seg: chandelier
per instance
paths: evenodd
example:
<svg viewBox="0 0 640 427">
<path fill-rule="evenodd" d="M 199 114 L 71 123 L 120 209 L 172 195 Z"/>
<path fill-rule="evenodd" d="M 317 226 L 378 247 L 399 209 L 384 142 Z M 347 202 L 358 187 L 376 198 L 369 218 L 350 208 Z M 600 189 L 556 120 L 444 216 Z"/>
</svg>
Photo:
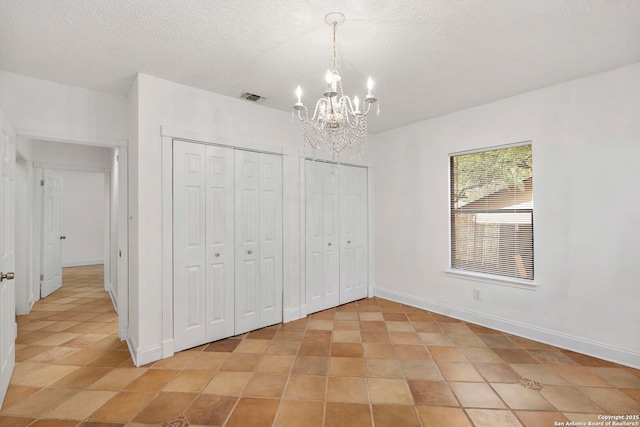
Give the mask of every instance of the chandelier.
<svg viewBox="0 0 640 427">
<path fill-rule="evenodd" d="M 326 89 L 322 96 L 316 103 L 313 115 L 309 117 L 309 111 L 302 101 L 302 88 L 298 85 L 296 89 L 297 101 L 293 107 L 303 127 L 305 143 L 309 145 L 313 151 L 314 159 L 317 153 L 326 159 L 331 158 L 337 162 L 341 153 L 347 149 L 351 158 L 363 155 L 366 147 L 367 139 L 367 116 L 372 104 L 378 100 L 372 92 L 373 86 L 373 79 L 369 76 L 367 83 L 368 92 L 362 103 L 356 95 L 352 100 L 344 94 L 341 77 L 337 70 L 336 51 L 336 27 L 345 21 L 344 14 L 337 12 L 325 15 L 325 22 L 333 27 L 333 70 L 328 70 L 325 77 L 326 83 Z"/>
</svg>

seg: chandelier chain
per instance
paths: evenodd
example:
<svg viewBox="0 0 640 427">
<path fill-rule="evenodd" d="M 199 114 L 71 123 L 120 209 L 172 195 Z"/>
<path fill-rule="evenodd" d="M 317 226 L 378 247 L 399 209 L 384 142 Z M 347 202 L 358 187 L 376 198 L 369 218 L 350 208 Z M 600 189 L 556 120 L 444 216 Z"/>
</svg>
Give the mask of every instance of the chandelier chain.
<svg viewBox="0 0 640 427">
<path fill-rule="evenodd" d="M 338 23 L 334 21 L 333 24 L 333 71 L 335 72 L 337 69 L 336 50 L 336 30 Z"/>
</svg>

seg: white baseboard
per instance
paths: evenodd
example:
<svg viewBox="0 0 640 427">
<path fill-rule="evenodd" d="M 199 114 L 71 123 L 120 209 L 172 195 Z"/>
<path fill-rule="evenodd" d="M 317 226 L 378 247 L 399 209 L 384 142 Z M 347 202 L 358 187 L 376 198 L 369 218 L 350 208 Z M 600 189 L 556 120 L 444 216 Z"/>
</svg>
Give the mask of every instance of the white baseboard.
<svg viewBox="0 0 640 427">
<path fill-rule="evenodd" d="M 126 334 L 128 335 L 127 342 L 134 364 L 137 367 L 153 362 L 157 361 L 162 359 L 162 346 L 159 345 L 150 347 L 145 349 L 139 349 L 137 343 L 131 334 Z"/>
<path fill-rule="evenodd" d="M 521 323 L 507 319 L 476 312 L 437 302 L 431 301 L 413 296 L 385 289 L 375 288 L 375 295 L 379 297 L 476 324 L 558 347 L 634 368 L 640 370 L 640 353 L 635 352 L 563 333 Z"/>
<path fill-rule="evenodd" d="M 284 309 L 283 312 L 283 323 L 287 323 L 301 318 L 300 308 L 298 307 L 293 307 L 295 308 Z"/>
<path fill-rule="evenodd" d="M 88 260 L 84 261 L 70 261 L 64 262 L 62 263 L 62 267 L 76 267 L 80 266 L 99 265 L 104 264 L 104 260 Z"/>
<path fill-rule="evenodd" d="M 127 336 L 126 340 L 129 351 L 132 358 L 133 363 L 136 367 L 141 366 L 138 364 L 137 357 L 137 343 L 132 334 L 128 333 L 128 329 L 126 335 Z"/>
<path fill-rule="evenodd" d="M 175 354 L 174 341 L 173 339 L 169 339 L 171 340 L 167 340 L 163 341 L 162 346 L 162 359 L 173 356 Z"/>
<path fill-rule="evenodd" d="M 118 313 L 117 297 L 115 295 L 114 289 L 111 283 L 110 283 L 106 285 L 107 289 L 107 292 L 109 295 L 111 299 L 112 304 L 116 313 Z"/>
</svg>

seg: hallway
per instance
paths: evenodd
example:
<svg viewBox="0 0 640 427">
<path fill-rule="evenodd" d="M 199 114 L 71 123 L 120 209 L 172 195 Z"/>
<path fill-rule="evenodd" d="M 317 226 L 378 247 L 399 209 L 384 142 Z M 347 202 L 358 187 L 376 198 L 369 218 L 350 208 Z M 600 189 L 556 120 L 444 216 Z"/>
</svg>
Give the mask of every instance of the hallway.
<svg viewBox="0 0 640 427">
<path fill-rule="evenodd" d="M 170 358 L 135 369 L 125 343 L 117 339 L 117 318 L 107 293 L 103 291 L 102 265 L 64 269 L 63 288 L 36 304 L 30 315 L 18 317 L 17 364 L 0 416 L 1 427 L 103 427 L 159 425 L 173 420 L 172 426 L 197 425 L 256 426 L 349 426 L 436 427 L 449 426 L 504 427 L 508 426 L 547 427 L 563 421 L 598 421 L 598 415 L 640 415 L 640 371 L 374 297 L 314 314 L 305 319 L 267 328 L 181 352 Z"/>
</svg>

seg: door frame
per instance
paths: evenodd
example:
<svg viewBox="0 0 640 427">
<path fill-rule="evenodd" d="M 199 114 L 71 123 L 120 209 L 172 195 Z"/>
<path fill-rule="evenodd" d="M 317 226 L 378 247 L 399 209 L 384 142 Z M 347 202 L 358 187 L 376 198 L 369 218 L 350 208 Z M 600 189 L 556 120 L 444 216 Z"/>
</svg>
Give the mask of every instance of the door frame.
<svg viewBox="0 0 640 427">
<path fill-rule="evenodd" d="M 211 134 L 203 134 L 161 126 L 162 152 L 162 342 L 160 355 L 148 355 L 149 361 L 169 357 L 175 355 L 174 340 L 173 281 L 173 186 L 172 180 L 173 172 L 173 139 L 178 140 L 277 155 L 282 156 L 283 196 L 283 312 L 283 323 L 299 317 L 299 307 L 287 308 L 290 299 L 289 256 L 289 249 L 290 243 L 288 202 L 289 184 L 289 173 L 287 161 L 291 154 L 286 148 L 221 137 Z M 143 361 L 139 354 L 138 364 L 146 363 L 147 356 Z"/>
<path fill-rule="evenodd" d="M 30 139 L 67 143 L 82 146 L 90 146 L 114 149 L 118 159 L 118 194 L 115 223 L 117 227 L 117 236 L 115 236 L 115 248 L 111 247 L 110 255 L 118 251 L 116 274 L 118 278 L 118 284 L 117 299 L 110 293 L 114 307 L 118 313 L 119 335 L 120 340 L 126 340 L 129 321 L 128 302 L 129 275 L 128 268 L 128 139 L 103 139 L 98 141 L 62 139 L 47 136 L 24 133 L 18 133 L 15 138 Z M 29 302 L 29 310 L 39 298 L 39 277 L 41 269 L 41 237 L 43 208 L 42 199 L 43 195 L 40 182 L 43 178 L 43 168 L 55 169 L 98 172 L 110 174 L 112 170 L 104 168 L 81 167 L 55 164 L 41 163 L 28 160 L 31 194 L 31 207 L 30 250 L 29 269 L 33 286 L 38 288 L 37 297 L 33 302 Z M 110 197 L 112 188 L 110 188 L 106 197 Z M 29 157 L 20 153 L 25 158 Z M 111 238 L 108 243 L 111 245 Z M 108 222 L 111 214 L 107 218 Z"/>
<path fill-rule="evenodd" d="M 373 204 L 373 167 L 366 162 L 351 161 L 347 162 L 338 162 L 330 160 L 326 160 L 309 157 L 302 149 L 299 156 L 300 194 L 300 210 L 299 223 L 300 227 L 299 254 L 300 265 L 299 276 L 299 296 L 300 318 L 307 317 L 307 294 L 306 271 L 306 175 L 306 162 L 310 160 L 320 162 L 332 164 L 339 164 L 349 166 L 358 167 L 367 169 L 367 198 L 368 236 L 367 242 L 368 258 L 368 276 L 367 297 L 370 298 L 374 296 L 374 273 L 373 264 L 374 254 L 372 238 L 373 234 L 373 217 L 371 208 Z"/>
<path fill-rule="evenodd" d="M 104 183 L 105 210 L 104 213 L 105 217 L 103 226 L 104 240 L 103 256 L 104 272 L 104 290 L 109 292 L 116 310 L 119 304 L 109 285 L 111 283 L 112 259 L 112 250 L 111 233 L 117 230 L 112 230 L 112 203 L 111 199 L 112 191 L 112 175 L 110 169 L 97 167 L 93 167 L 78 165 L 62 165 L 46 163 L 40 163 L 34 162 L 34 168 L 41 177 L 44 178 L 45 171 L 62 172 L 77 172 L 102 174 Z M 40 257 L 41 255 L 40 268 L 40 275 L 44 269 L 42 255 L 44 248 L 43 241 L 44 225 L 42 220 L 45 214 L 44 206 L 41 201 L 39 213 L 41 240 Z M 39 198 L 44 198 L 44 188 L 41 186 L 37 186 L 40 192 Z"/>
<path fill-rule="evenodd" d="M 22 221 L 18 223 L 18 217 L 16 214 L 16 235 L 21 237 L 16 239 L 16 315 L 23 315 L 28 313 L 37 299 L 34 290 L 33 270 L 31 266 L 33 262 L 33 217 L 32 213 L 33 199 L 33 170 L 27 157 L 16 146 L 16 175 L 15 179 L 16 187 L 16 212 L 20 211 L 24 212 Z M 22 197 L 18 193 L 18 187 L 24 190 Z M 22 176 L 22 165 L 24 165 L 25 172 Z M 23 260 L 19 264 L 18 259 Z"/>
</svg>

